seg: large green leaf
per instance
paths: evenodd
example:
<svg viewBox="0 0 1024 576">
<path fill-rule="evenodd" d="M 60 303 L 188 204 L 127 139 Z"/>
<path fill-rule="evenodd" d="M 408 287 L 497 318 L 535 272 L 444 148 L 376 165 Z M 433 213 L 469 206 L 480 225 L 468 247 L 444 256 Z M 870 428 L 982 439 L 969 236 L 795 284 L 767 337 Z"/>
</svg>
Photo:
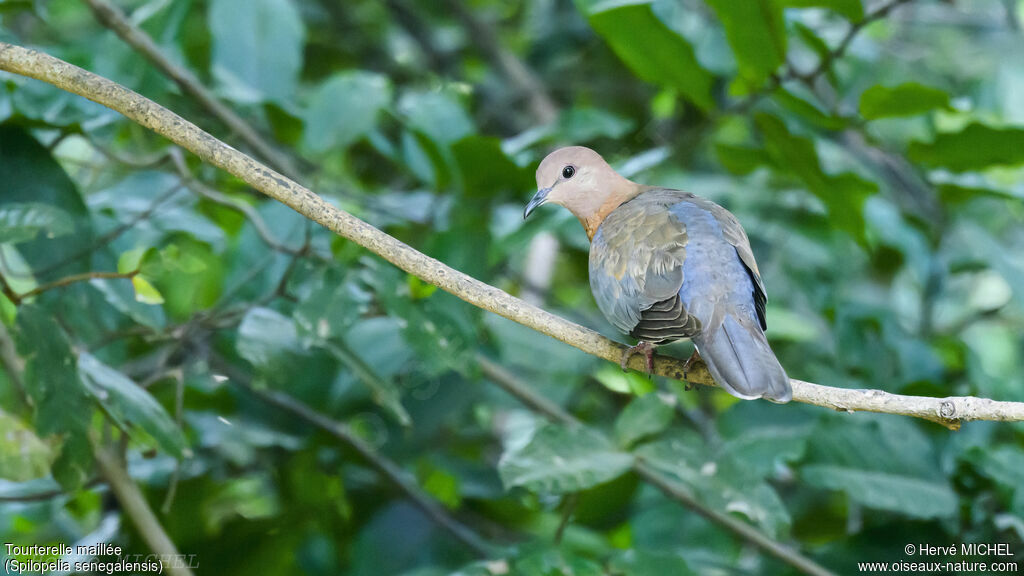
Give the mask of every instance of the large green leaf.
<svg viewBox="0 0 1024 576">
<path fill-rule="evenodd" d="M 649 393 L 633 399 L 622 412 L 616 420 L 614 430 L 616 442 L 627 448 L 639 440 L 656 434 L 662 431 L 671 423 L 674 412 L 675 396 L 670 396 L 663 398 L 659 393 Z"/>
<path fill-rule="evenodd" d="M 811 437 L 806 464 L 800 470 L 801 479 L 812 485 L 845 492 L 849 498 L 869 508 L 893 511 L 919 518 L 943 518 L 956 517 L 959 509 L 957 496 L 939 467 L 930 442 L 910 421 L 902 420 L 831 418 L 821 424 Z"/>
<path fill-rule="evenodd" d="M 866 198 L 877 191 L 877 185 L 851 173 L 829 175 L 822 170 L 814 143 L 809 139 L 792 134 L 780 118 L 760 113 L 755 120 L 764 138 L 765 149 L 776 168 L 793 173 L 803 181 L 809 191 L 822 200 L 829 212 L 829 217 L 836 227 L 845 230 L 859 240 L 864 240 L 864 228 L 863 205 Z"/>
<path fill-rule="evenodd" d="M 525 190 L 530 190 L 534 185 L 534 181 L 532 171 L 519 167 L 501 150 L 501 140 L 495 138 L 472 135 L 453 143 L 452 149 L 462 180 L 462 185 L 467 196 L 491 199 L 498 197 L 502 192 L 520 194 Z"/>
<path fill-rule="evenodd" d="M 237 101 L 252 103 L 268 100 L 286 103 L 293 97 L 302 66 L 305 29 L 296 5 L 288 0 L 212 0 L 209 5 L 208 18 L 212 42 L 212 70 L 224 93 Z"/>
<path fill-rule="evenodd" d="M 274 378 L 286 379 L 294 374 L 293 370 L 303 362 L 303 358 L 306 354 L 300 343 L 294 321 L 270 308 L 254 307 L 246 313 L 238 329 L 237 350 L 240 356 L 255 366 L 262 374 Z"/>
<path fill-rule="evenodd" d="M 722 24 L 738 65 L 740 76 L 751 89 L 757 87 L 785 61 L 787 43 L 784 17 L 781 4 L 776 0 L 708 0 L 708 4 L 713 8 Z"/>
<path fill-rule="evenodd" d="M 473 123 L 456 96 L 449 91 L 427 91 L 423 92 L 408 92 L 402 95 L 397 104 L 398 110 L 406 119 L 409 127 L 425 135 L 438 144 L 450 144 L 476 132 Z"/>
<path fill-rule="evenodd" d="M 944 108 L 949 106 L 949 95 L 944 91 L 914 82 L 910 82 L 891 87 L 876 85 L 864 91 L 860 98 L 859 107 L 861 115 L 868 120 L 890 117 L 909 116 L 920 114 L 938 108 Z"/>
<path fill-rule="evenodd" d="M 727 454 L 713 454 L 709 452 L 704 441 L 692 433 L 686 433 L 643 445 L 633 452 L 647 463 L 667 474 L 687 488 L 706 505 L 722 512 L 732 512 L 741 514 L 774 536 L 784 534 L 789 528 L 791 522 L 789 514 L 774 489 L 763 481 L 762 477 L 745 463 L 733 459 Z"/>
<path fill-rule="evenodd" d="M 304 124 L 303 143 L 312 151 L 323 152 L 336 148 L 343 148 L 362 138 L 375 127 L 379 112 L 389 105 L 392 96 L 391 84 L 385 76 L 361 71 L 348 71 L 336 75 L 319 86 L 303 116 Z"/>
<path fill-rule="evenodd" d="M 972 123 L 959 132 L 951 133 L 947 132 L 939 133 L 931 143 L 916 141 L 911 143 L 908 150 L 908 155 L 912 160 L 929 166 L 942 167 L 955 171 L 979 170 L 998 165 L 1013 166 L 1024 164 L 1024 128 L 994 128 L 980 123 Z"/>
<path fill-rule="evenodd" d="M 78 376 L 74 355 L 61 327 L 55 321 L 51 312 L 37 305 L 29 304 L 19 307 L 15 336 L 19 354 L 26 360 L 25 373 L 26 391 L 34 403 L 36 432 L 40 437 L 63 436 L 64 440 L 60 455 L 53 466 L 53 475 L 65 488 L 75 488 L 85 482 L 92 470 L 92 455 L 88 440 L 93 405 L 87 390 Z"/>
<path fill-rule="evenodd" d="M 0 207 L 37 205 L 48 214 L 43 218 L 51 221 L 54 234 L 43 234 L 18 244 L 18 250 L 33 269 L 45 268 L 77 254 L 92 242 L 92 224 L 85 205 L 74 183 L 52 156 L 50 151 L 42 145 L 24 128 L 11 124 L 0 124 Z M 85 270 L 91 256 L 87 255 L 59 269 L 65 274 Z M 69 231 L 66 226 L 70 223 L 74 228 Z M 25 219 L 30 216 L 22 212 Z M 12 221 L 3 224 L 16 224 Z"/>
<path fill-rule="evenodd" d="M 581 6 L 594 30 L 605 39 L 612 49 L 633 71 L 642 80 L 663 87 L 673 88 L 702 109 L 710 109 L 714 105 L 711 95 L 712 75 L 700 65 L 689 42 L 663 23 L 652 11 L 649 0 L 588 3 L 590 6 Z"/>
<path fill-rule="evenodd" d="M 50 472 L 51 451 L 48 445 L 39 439 L 27 426 L 16 417 L 0 408 L 0 479 L 22 482 L 46 476 Z"/>
<path fill-rule="evenodd" d="M 144 389 L 120 372 L 104 364 L 95 357 L 87 353 L 81 353 L 78 359 L 78 369 L 83 382 L 107 413 L 124 428 L 137 427 L 154 439 L 159 447 L 177 458 L 182 456 L 186 445 L 184 437 L 180 429 L 160 404 Z"/>
<path fill-rule="evenodd" d="M 13 203 L 5 205 L 0 205 L 0 243 L 18 243 L 34 239 L 41 232 L 45 232 L 44 236 L 49 239 L 71 233 L 75 229 L 71 216 L 59 208 L 51 205 L 35 203 Z"/>
<path fill-rule="evenodd" d="M 498 465 L 498 470 L 506 489 L 521 486 L 533 491 L 557 493 L 570 493 L 593 487 L 618 477 L 630 469 L 633 462 L 632 455 L 620 451 L 598 432 L 582 426 L 547 425 L 536 431 L 527 444 L 511 448 L 502 455 Z"/>
</svg>

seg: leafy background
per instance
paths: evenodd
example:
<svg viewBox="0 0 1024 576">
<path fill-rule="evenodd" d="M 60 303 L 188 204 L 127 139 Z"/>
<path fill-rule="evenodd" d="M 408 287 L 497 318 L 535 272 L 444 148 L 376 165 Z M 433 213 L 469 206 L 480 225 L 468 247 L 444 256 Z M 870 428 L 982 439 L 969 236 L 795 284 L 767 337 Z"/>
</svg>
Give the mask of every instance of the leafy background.
<svg viewBox="0 0 1024 576">
<path fill-rule="evenodd" d="M 637 456 L 710 508 L 733 516 L 843 574 L 864 560 L 906 560 L 905 543 L 1009 542 L 1019 562 L 1024 552 L 1024 426 L 975 422 L 956 432 L 902 417 L 835 413 L 800 405 L 774 406 L 631 374 L 436 291 L 206 166 L 108 110 L 35 81 L 2 73 L 0 83 L 0 271 L 16 298 L 1 295 L 0 541 L 30 544 L 113 541 L 142 554 L 148 550 L 96 471 L 90 439 L 125 449 L 129 469 L 174 542 L 209 574 L 776 574 L 794 571 L 645 482 L 631 469 Z M 154 0 L 119 3 L 172 61 L 190 71 L 295 163 L 305 183 L 333 202 L 446 263 L 616 338 L 588 294 L 586 238 L 570 214 L 549 208 L 522 222 L 537 161 L 558 144 L 589 144 L 635 180 L 693 190 L 730 208 L 746 226 L 767 283 L 769 339 L 791 376 L 824 384 L 929 396 L 972 395 L 1024 402 L 1024 46 L 1020 0 L 872 3 L 855 0 L 462 1 Z M 85 3 L 69 0 L 2 0 L 0 39 L 44 50 L 129 86 L 242 148 L 223 124 L 94 19 Z M 50 281 L 98 271 L 124 274 L 49 288 Z M 668 350 L 685 358 L 688 343 Z"/>
</svg>

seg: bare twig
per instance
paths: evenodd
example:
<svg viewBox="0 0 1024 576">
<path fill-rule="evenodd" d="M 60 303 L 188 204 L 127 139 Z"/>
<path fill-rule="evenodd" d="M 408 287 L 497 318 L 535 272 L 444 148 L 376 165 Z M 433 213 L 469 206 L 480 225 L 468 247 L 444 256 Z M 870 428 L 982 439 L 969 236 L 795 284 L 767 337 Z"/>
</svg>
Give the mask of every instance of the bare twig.
<svg viewBox="0 0 1024 576">
<path fill-rule="evenodd" d="M 497 67 L 528 102 L 531 113 L 539 124 L 547 124 L 553 122 L 558 117 L 558 107 L 542 82 L 530 68 L 514 54 L 506 49 L 499 43 L 496 30 L 466 7 L 461 0 L 446 0 L 446 4 L 459 19 L 468 31 L 472 40 L 492 64 Z"/>
<path fill-rule="evenodd" d="M 22 503 L 31 502 L 39 502 L 63 496 L 71 497 L 75 493 L 70 493 L 61 488 L 37 492 L 20 494 L 10 494 L 0 495 L 0 503 L 9 502 L 18 502 Z M 82 485 L 83 490 L 91 489 L 103 483 L 100 478 L 94 478 L 89 480 Z"/>
<path fill-rule="evenodd" d="M 263 137 L 232 110 L 221 102 L 188 70 L 179 66 L 169 59 L 146 33 L 132 23 L 120 9 L 105 0 L 85 0 L 98 20 L 113 31 L 165 75 L 173 81 L 187 94 L 193 98 L 204 108 L 222 122 L 261 157 L 283 174 L 294 180 L 301 180 L 300 173 L 290 158 L 265 141 Z"/>
<path fill-rule="evenodd" d="M 128 273 L 108 272 L 103 272 L 95 271 L 71 275 L 46 284 L 41 285 L 27 292 L 20 294 L 15 293 L 10 287 L 4 279 L 0 275 L 0 282 L 3 286 L 3 292 L 13 304 L 18 305 L 25 300 L 50 290 L 61 288 L 76 283 L 96 279 L 130 279 L 137 275 L 140 271 L 136 270 Z"/>
<path fill-rule="evenodd" d="M 193 572 L 184 563 L 175 561 L 181 557 L 175 545 L 165 531 L 139 488 L 129 475 L 121 458 L 108 448 L 101 446 L 94 440 L 94 451 L 97 465 L 101 476 L 109 486 L 124 512 L 132 521 L 142 538 L 153 552 L 163 560 L 163 566 L 168 574 L 175 576 L 192 576 Z"/>
<path fill-rule="evenodd" d="M 240 213 L 252 224 L 254 229 L 263 241 L 274 250 L 288 254 L 297 255 L 300 251 L 289 247 L 276 239 L 263 219 L 253 207 L 243 201 L 233 198 L 210 187 L 195 177 L 188 168 L 180 151 L 176 150 L 171 155 L 174 164 L 185 186 L 198 195 L 210 201 Z"/>
<path fill-rule="evenodd" d="M 238 177 L 260 191 L 284 203 L 311 220 L 377 254 L 403 270 L 441 288 L 473 305 L 497 314 L 571 345 L 587 353 L 615 362 L 619 360 L 625 347 L 595 332 L 525 302 L 425 255 L 354 216 L 333 206 L 311 191 L 284 177 L 218 140 L 172 112 L 118 84 L 40 52 L 0 42 L 0 69 L 38 79 L 95 101 L 164 136 L 208 162 Z M 862 410 L 919 417 L 956 429 L 962 422 L 974 420 L 1024 421 L 1024 403 L 995 401 L 970 397 L 933 398 L 895 395 L 875 390 L 856 390 L 828 387 L 792 379 L 793 400 L 848 412 Z M 659 355 L 654 358 L 654 374 L 683 380 L 684 360 Z M 688 382 L 713 386 L 713 379 L 704 367 L 689 370 Z M 643 359 L 634 355 L 629 366 L 642 370 Z"/>
<path fill-rule="evenodd" d="M 800 553 L 772 539 L 746 523 L 707 507 L 685 488 L 674 482 L 641 460 L 636 460 L 633 467 L 638 476 L 661 491 L 667 496 L 767 553 L 807 574 L 822 576 L 833 575 L 831 572 Z M 486 377 L 530 408 L 554 421 L 573 426 L 586 426 L 581 421 L 534 391 L 526 384 L 499 365 L 481 354 L 476 357 Z"/>
<path fill-rule="evenodd" d="M 145 209 L 127 221 L 97 239 L 88 246 L 55 263 L 33 272 L 37 276 L 42 276 L 59 269 L 93 252 L 98 248 L 107 244 L 118 238 L 122 234 L 142 221 L 147 219 L 162 205 L 171 199 L 182 187 L 182 183 L 176 183 L 160 195 Z"/>
<path fill-rule="evenodd" d="M 397 464 L 379 453 L 371 446 L 352 432 L 345 424 L 328 418 L 288 395 L 273 391 L 256 389 L 246 383 L 244 374 L 225 362 L 219 361 L 217 367 L 229 375 L 229 382 L 267 403 L 277 407 L 328 433 L 357 453 L 386 480 L 402 493 L 430 519 L 478 555 L 487 558 L 497 550 L 469 528 L 454 518 L 435 500 L 418 487 Z"/>
<path fill-rule="evenodd" d="M 819 77 L 829 71 L 836 61 L 843 57 L 852 42 L 859 33 L 870 24 L 887 17 L 894 9 L 913 0 L 892 0 L 867 14 L 860 20 L 852 23 L 850 27 L 835 48 L 831 49 L 826 56 L 822 57 L 814 68 L 806 72 L 800 72 L 788 62 L 781 73 L 772 74 L 765 85 L 742 100 L 728 107 L 725 112 L 734 113 L 740 113 L 748 109 L 762 98 L 773 92 L 787 81 L 798 80 L 810 86 Z"/>
</svg>

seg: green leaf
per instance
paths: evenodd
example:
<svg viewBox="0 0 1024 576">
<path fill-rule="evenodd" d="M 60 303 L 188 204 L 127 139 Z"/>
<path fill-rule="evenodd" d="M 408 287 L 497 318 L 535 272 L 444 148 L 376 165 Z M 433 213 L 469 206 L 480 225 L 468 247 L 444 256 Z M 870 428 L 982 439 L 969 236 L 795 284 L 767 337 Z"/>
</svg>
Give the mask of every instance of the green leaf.
<svg viewBox="0 0 1024 576">
<path fill-rule="evenodd" d="M 623 372 L 617 365 L 607 364 L 602 364 L 594 376 L 602 385 L 612 391 L 623 394 L 643 395 L 655 391 L 655 386 L 647 376 L 636 371 Z"/>
<path fill-rule="evenodd" d="M 594 30 L 602 36 L 616 54 L 642 80 L 662 87 L 678 89 L 679 93 L 704 110 L 711 109 L 714 105 L 711 95 L 712 75 L 700 65 L 689 42 L 664 24 L 652 11 L 649 1 L 639 0 L 600 2 L 581 7 Z"/>
<path fill-rule="evenodd" d="M 770 159 L 764 149 L 747 146 L 741 146 L 723 143 L 714 143 L 717 159 L 729 172 L 739 175 L 747 175 L 763 165 L 770 164 Z"/>
<path fill-rule="evenodd" d="M 41 437 L 64 436 L 64 444 L 53 468 L 54 477 L 66 488 L 76 488 L 84 482 L 92 472 L 92 454 L 88 439 L 93 405 L 88 392 L 78 376 L 74 355 L 62 329 L 48 311 L 34 304 L 26 304 L 19 308 L 15 336 L 18 352 L 26 361 L 24 376 L 26 391 L 34 404 L 36 433 Z"/>
<path fill-rule="evenodd" d="M 516 559 L 513 569 L 510 574 L 529 576 L 603 576 L 607 573 L 600 564 L 579 554 L 568 550 L 552 549 L 544 549 L 525 552 Z M 486 574 L 493 575 L 493 571 L 487 570 Z"/>
<path fill-rule="evenodd" d="M 913 82 L 909 82 L 893 87 L 876 85 L 864 91 L 861 95 L 859 105 L 861 115 L 866 119 L 871 120 L 890 117 L 911 116 L 924 113 L 937 108 L 949 108 L 949 95 L 944 91 Z"/>
<path fill-rule="evenodd" d="M 74 226 L 73 220 L 69 214 L 57 207 L 45 204 L 33 203 L 13 203 L 0 206 L 0 243 L 19 243 L 35 239 L 40 232 L 45 232 L 44 237 L 49 238 L 54 238 L 72 233 Z"/>
<path fill-rule="evenodd" d="M 1009 445 L 1003 445 L 991 450 L 986 450 L 981 453 L 979 468 L 983 474 L 1006 487 L 1011 489 L 1020 494 L 1024 494 L 1024 450 L 1018 447 Z"/>
<path fill-rule="evenodd" d="M 918 518 L 949 518 L 958 516 L 959 504 L 957 496 L 939 467 L 929 440 L 910 422 L 890 419 L 854 420 L 845 418 L 827 420 L 811 435 L 807 463 L 800 470 L 801 477 L 809 484 L 823 488 L 843 491 L 851 499 L 869 508 L 892 511 Z"/>
<path fill-rule="evenodd" d="M 716 13 L 723 26 L 728 41 L 736 58 L 740 76 L 750 88 L 757 87 L 785 61 L 787 47 L 785 25 L 782 8 L 777 0 L 709 0 L 707 2 Z"/>
<path fill-rule="evenodd" d="M 0 478 L 20 482 L 24 482 L 29 480 L 46 476 L 50 472 L 51 450 L 33 431 L 16 417 L 0 409 Z"/>
<path fill-rule="evenodd" d="M 303 140 L 306 147 L 315 152 L 321 152 L 346 147 L 367 135 L 376 125 L 379 113 L 390 105 L 392 90 L 389 80 L 385 76 L 363 71 L 347 71 L 336 75 L 319 86 L 303 116 L 305 125 Z"/>
<path fill-rule="evenodd" d="M 538 429 L 526 445 L 505 452 L 499 461 L 498 470 L 506 490 L 520 485 L 532 491 L 556 493 L 570 493 L 590 488 L 617 478 L 631 468 L 633 461 L 632 455 L 620 451 L 598 432 L 582 426 L 548 425 Z"/>
<path fill-rule="evenodd" d="M 816 415 L 813 411 L 785 410 L 774 404 L 753 402 L 741 402 L 735 404 L 719 417 L 717 423 L 723 440 L 721 449 L 723 455 L 736 462 L 742 462 L 752 475 L 760 477 L 771 477 L 782 464 L 796 462 L 805 454 L 807 442 L 813 432 Z"/>
<path fill-rule="evenodd" d="M 304 354 L 299 342 L 295 325 L 292 320 L 269 308 L 256 307 L 248 310 L 239 327 L 236 347 L 240 356 L 250 362 L 260 371 L 280 376 L 287 377 L 292 366 L 299 362 Z"/>
<path fill-rule="evenodd" d="M 45 211 L 57 219 L 53 221 L 57 227 L 55 236 L 44 234 L 22 242 L 17 247 L 19 252 L 34 269 L 46 268 L 73 256 L 92 243 L 92 222 L 87 209 L 74 183 L 48 150 L 23 127 L 9 123 L 0 124 L 0 209 L 14 205 L 45 205 L 51 207 Z M 61 272 L 66 274 L 88 270 L 88 259 L 79 258 L 75 262 L 61 267 Z M 69 217 L 73 232 L 65 228 L 66 219 L 58 215 L 58 210 Z M 5 225 L 0 223 L 0 235 L 6 234 Z"/>
<path fill-rule="evenodd" d="M 755 120 L 764 138 L 766 151 L 777 169 L 793 173 L 803 181 L 810 192 L 822 200 L 828 210 L 830 220 L 839 228 L 848 232 L 860 241 L 864 241 L 864 227 L 863 204 L 867 197 L 877 192 L 877 185 L 851 173 L 843 173 L 834 176 L 826 174 L 822 169 L 813 142 L 809 139 L 792 134 L 780 119 L 766 114 L 758 114 Z"/>
<path fill-rule="evenodd" d="M 788 513 L 774 489 L 763 481 L 762 477 L 744 463 L 735 460 L 725 454 L 711 454 L 702 439 L 693 433 L 687 432 L 639 447 L 634 452 L 638 458 L 672 477 L 689 490 L 707 506 L 718 511 L 742 514 L 774 537 L 784 534 L 789 528 L 791 521 Z"/>
<path fill-rule="evenodd" d="M 995 128 L 973 122 L 958 133 L 939 133 L 932 143 L 915 141 L 910 144 L 908 154 L 911 160 L 933 167 L 944 167 L 954 171 L 981 170 L 995 165 L 1016 166 L 1024 164 L 1024 128 Z"/>
<path fill-rule="evenodd" d="M 849 122 L 844 118 L 832 115 L 804 99 L 787 90 L 779 88 L 773 95 L 774 100 L 787 110 L 791 111 L 801 119 L 816 127 L 832 131 L 842 130 L 848 126 Z"/>
<path fill-rule="evenodd" d="M 135 300 L 141 303 L 151 305 L 159 305 L 164 303 L 164 299 L 162 295 L 150 282 L 140 275 L 136 275 L 131 278 L 133 287 L 135 291 Z"/>
<path fill-rule="evenodd" d="M 864 10 L 861 0 L 781 0 L 783 5 L 787 7 L 800 8 L 818 7 L 829 9 L 845 17 L 851 21 L 856 22 L 862 19 L 864 15 Z"/>
<path fill-rule="evenodd" d="M 406 119 L 408 126 L 412 129 L 425 135 L 437 144 L 446 145 L 457 141 L 475 132 L 474 124 L 454 94 L 446 91 L 431 91 L 429 92 L 409 92 L 402 95 L 398 102 L 397 108 Z"/>
<path fill-rule="evenodd" d="M 582 106 L 577 106 L 563 111 L 558 120 L 558 137 L 568 142 L 585 143 L 600 138 L 608 138 L 617 139 L 623 137 L 634 128 L 634 123 L 631 119 L 620 116 L 604 109 Z M 669 102 L 674 102 L 675 95 L 669 91 L 665 91 L 661 94 L 669 94 L 670 98 Z"/>
<path fill-rule="evenodd" d="M 256 103 L 268 100 L 286 103 L 293 97 L 303 62 L 304 26 L 296 5 L 288 0 L 212 0 L 209 5 L 208 22 L 212 39 L 212 71 L 226 95 L 235 100 L 247 103 Z"/>
<path fill-rule="evenodd" d="M 614 430 L 616 442 L 620 445 L 627 448 L 641 439 L 660 433 L 671 423 L 674 414 L 675 396 L 662 397 L 659 393 L 650 393 L 633 399 L 626 407 L 616 420 Z"/>
<path fill-rule="evenodd" d="M 500 140 L 492 137 L 470 135 L 452 144 L 452 151 L 462 178 L 462 184 L 467 196 L 471 197 L 494 198 L 504 191 L 520 194 L 524 191 L 532 189 L 535 184 L 532 172 L 516 165 L 502 150 Z"/>
<path fill-rule="evenodd" d="M 629 549 L 611 559 L 610 564 L 614 574 L 621 574 L 625 576 L 688 576 L 696 573 L 691 569 L 682 555 L 678 553 L 649 551 L 634 549 Z"/>
<path fill-rule="evenodd" d="M 140 269 L 141 263 L 150 248 L 144 247 L 139 247 L 122 253 L 118 260 L 117 270 L 121 274 L 127 274 Z"/>
<path fill-rule="evenodd" d="M 151 437 L 161 449 L 176 457 L 182 456 L 186 446 L 185 440 L 180 429 L 160 404 L 144 389 L 120 372 L 106 365 L 88 353 L 81 353 L 78 359 L 78 369 L 84 383 L 107 413 L 125 429 L 133 427 L 140 429 Z"/>
</svg>

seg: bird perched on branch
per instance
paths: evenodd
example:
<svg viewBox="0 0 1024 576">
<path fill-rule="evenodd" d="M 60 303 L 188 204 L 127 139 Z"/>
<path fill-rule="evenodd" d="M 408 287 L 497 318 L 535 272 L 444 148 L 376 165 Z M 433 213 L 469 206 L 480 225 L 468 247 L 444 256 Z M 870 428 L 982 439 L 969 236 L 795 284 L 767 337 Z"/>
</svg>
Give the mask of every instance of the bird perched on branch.
<svg viewBox="0 0 1024 576">
<path fill-rule="evenodd" d="M 591 241 L 589 268 L 591 289 L 601 311 L 615 327 L 640 341 L 624 352 L 621 363 L 624 370 L 633 354 L 644 353 L 648 372 L 653 372 L 653 352 L 656 346 L 689 337 L 697 348 L 687 364 L 702 359 L 715 381 L 733 395 L 744 399 L 765 398 L 778 402 L 788 402 L 792 396 L 789 379 L 768 344 L 764 333 L 766 293 L 746 234 L 733 214 L 711 201 L 683 191 L 637 184 L 616 173 L 599 154 L 585 147 L 564 147 L 546 156 L 536 172 L 538 191 L 524 209 L 524 219 L 541 204 L 552 203 L 566 207 L 579 219 Z"/>
</svg>

